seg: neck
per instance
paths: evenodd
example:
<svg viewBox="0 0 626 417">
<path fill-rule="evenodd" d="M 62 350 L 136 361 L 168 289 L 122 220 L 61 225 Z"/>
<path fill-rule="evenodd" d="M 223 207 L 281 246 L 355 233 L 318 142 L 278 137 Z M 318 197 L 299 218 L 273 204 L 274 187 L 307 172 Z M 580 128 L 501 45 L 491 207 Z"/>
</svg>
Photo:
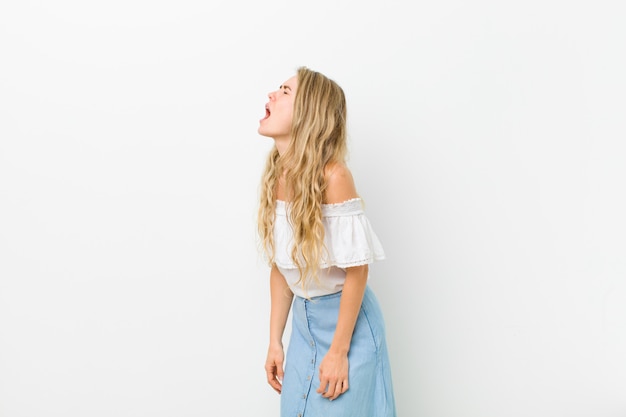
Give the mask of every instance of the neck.
<svg viewBox="0 0 626 417">
<path fill-rule="evenodd" d="M 277 148 L 279 155 L 281 155 L 282 156 L 288 147 L 290 142 L 291 138 L 287 137 L 275 137 L 274 139 L 276 148 Z"/>
</svg>

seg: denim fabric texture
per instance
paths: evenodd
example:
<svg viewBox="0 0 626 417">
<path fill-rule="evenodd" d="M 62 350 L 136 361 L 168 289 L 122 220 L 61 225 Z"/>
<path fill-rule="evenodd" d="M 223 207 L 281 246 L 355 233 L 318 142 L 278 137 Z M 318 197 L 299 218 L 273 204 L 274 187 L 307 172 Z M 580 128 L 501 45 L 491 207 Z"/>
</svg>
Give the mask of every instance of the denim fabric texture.
<svg viewBox="0 0 626 417">
<path fill-rule="evenodd" d="M 292 306 L 292 330 L 287 352 L 281 400 L 281 417 L 395 417 L 396 413 L 394 400 L 390 367 L 386 343 L 384 322 L 378 302 L 372 290 L 367 286 L 352 338 L 349 354 L 349 389 L 332 402 L 316 392 L 320 384 L 319 373 L 319 365 L 330 347 L 338 317 L 341 292 L 307 299 L 295 296 Z"/>
</svg>

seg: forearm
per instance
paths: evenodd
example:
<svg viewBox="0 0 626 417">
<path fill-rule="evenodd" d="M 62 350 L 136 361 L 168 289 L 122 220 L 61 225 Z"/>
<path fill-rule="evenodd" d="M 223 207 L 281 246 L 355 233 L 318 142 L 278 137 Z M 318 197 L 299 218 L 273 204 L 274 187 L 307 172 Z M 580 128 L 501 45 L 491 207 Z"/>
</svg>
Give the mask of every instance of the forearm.
<svg viewBox="0 0 626 417">
<path fill-rule="evenodd" d="M 282 339 L 292 300 L 293 300 L 293 294 L 289 288 L 285 279 L 275 265 L 273 266 L 270 273 L 270 290 L 271 300 L 270 323 L 270 345 L 278 345 L 282 346 Z"/>
<path fill-rule="evenodd" d="M 339 314 L 336 328 L 330 348 L 330 352 L 341 354 L 347 354 L 349 350 L 352 336 L 361 306 L 367 282 L 368 272 L 368 264 L 356 267 L 348 268 L 346 277 L 341 296 Z"/>
</svg>

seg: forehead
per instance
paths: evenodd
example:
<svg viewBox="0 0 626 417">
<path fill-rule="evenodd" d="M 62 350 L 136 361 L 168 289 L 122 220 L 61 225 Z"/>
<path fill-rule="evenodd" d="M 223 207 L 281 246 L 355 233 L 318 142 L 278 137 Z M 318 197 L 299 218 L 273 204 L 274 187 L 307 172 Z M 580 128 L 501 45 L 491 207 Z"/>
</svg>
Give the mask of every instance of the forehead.
<svg viewBox="0 0 626 417">
<path fill-rule="evenodd" d="M 282 86 L 292 88 L 290 89 L 295 90 L 297 87 L 298 83 L 297 76 L 293 76 L 287 80 L 284 82 L 283 82 Z"/>
</svg>

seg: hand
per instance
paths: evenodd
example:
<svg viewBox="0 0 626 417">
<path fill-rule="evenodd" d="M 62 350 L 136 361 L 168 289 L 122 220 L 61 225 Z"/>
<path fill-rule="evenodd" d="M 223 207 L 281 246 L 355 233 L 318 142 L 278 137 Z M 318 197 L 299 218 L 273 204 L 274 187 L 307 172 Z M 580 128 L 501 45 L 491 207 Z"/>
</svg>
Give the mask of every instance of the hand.
<svg viewBox="0 0 626 417">
<path fill-rule="evenodd" d="M 268 350 L 267 359 L 266 358 L 265 368 L 267 376 L 267 381 L 276 392 L 280 394 L 282 390 L 282 382 L 284 375 L 283 367 L 284 357 L 284 352 L 282 346 L 273 346 L 271 345 Z"/>
<path fill-rule="evenodd" d="M 339 354 L 328 352 L 320 364 L 320 385 L 316 392 L 319 393 L 324 397 L 332 401 L 348 390 L 348 376 L 349 364 L 347 354 Z"/>
</svg>

